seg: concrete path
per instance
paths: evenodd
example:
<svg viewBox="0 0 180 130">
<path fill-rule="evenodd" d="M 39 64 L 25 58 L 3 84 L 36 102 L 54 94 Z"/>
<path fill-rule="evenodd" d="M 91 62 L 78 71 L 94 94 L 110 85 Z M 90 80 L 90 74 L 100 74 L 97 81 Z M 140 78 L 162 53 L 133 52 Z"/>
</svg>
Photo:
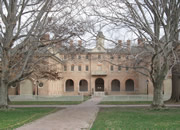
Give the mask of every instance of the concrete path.
<svg viewBox="0 0 180 130">
<path fill-rule="evenodd" d="M 99 97 L 95 97 L 91 99 L 78 105 L 74 105 L 65 109 L 59 111 L 46 116 L 42 118 L 30 123 L 23 126 L 19 128 L 16 129 L 19 130 L 76 130 L 89 129 L 93 123 L 99 110 L 99 107 L 96 105 L 103 99 Z"/>
</svg>

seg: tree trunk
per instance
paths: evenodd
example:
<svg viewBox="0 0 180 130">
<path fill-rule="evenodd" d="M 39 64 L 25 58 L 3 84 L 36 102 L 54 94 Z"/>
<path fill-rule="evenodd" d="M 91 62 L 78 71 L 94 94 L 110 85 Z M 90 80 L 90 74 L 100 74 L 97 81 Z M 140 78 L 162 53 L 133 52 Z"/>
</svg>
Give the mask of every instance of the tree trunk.
<svg viewBox="0 0 180 130">
<path fill-rule="evenodd" d="M 180 65 L 177 65 L 173 68 L 172 73 L 172 92 L 171 96 L 170 101 L 179 102 L 180 102 Z"/>
<path fill-rule="evenodd" d="M 152 106 L 154 108 L 160 108 L 164 107 L 163 94 L 162 87 L 162 83 L 157 83 L 155 84 L 154 85 L 154 90 L 153 95 L 154 93 Z"/>
<path fill-rule="evenodd" d="M 7 88 L 8 88 L 6 82 L 5 84 L 2 80 L 1 82 L 0 91 L 0 108 L 8 108 L 8 98 L 7 97 L 8 93 Z"/>
</svg>

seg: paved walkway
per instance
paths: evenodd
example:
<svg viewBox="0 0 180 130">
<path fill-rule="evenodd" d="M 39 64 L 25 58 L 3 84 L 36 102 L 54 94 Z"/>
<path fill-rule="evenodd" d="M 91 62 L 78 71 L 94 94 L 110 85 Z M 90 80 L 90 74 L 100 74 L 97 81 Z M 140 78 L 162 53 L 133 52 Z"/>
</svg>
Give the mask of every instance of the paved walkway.
<svg viewBox="0 0 180 130">
<path fill-rule="evenodd" d="M 103 99 L 100 97 L 95 97 L 88 100 L 78 105 L 10 105 L 10 107 L 53 107 L 66 108 L 64 109 L 48 115 L 44 117 L 34 121 L 19 128 L 16 129 L 19 130 L 83 130 L 81 129 L 87 130 L 91 128 L 91 126 L 93 123 L 99 110 L 99 108 L 104 107 L 147 107 L 151 106 L 147 104 L 143 105 L 98 105 L 98 103 Z M 178 104 L 166 104 L 167 107 L 179 107 L 180 109 L 180 105 Z"/>
<path fill-rule="evenodd" d="M 16 129 L 18 130 L 76 130 L 89 129 L 94 121 L 99 110 L 99 108 L 97 105 L 101 100 L 103 98 L 97 97 L 95 97 L 83 103 L 78 105 L 74 105 L 65 109 L 59 111 L 46 116 L 42 118 L 30 123 L 23 126 L 19 128 Z"/>
</svg>

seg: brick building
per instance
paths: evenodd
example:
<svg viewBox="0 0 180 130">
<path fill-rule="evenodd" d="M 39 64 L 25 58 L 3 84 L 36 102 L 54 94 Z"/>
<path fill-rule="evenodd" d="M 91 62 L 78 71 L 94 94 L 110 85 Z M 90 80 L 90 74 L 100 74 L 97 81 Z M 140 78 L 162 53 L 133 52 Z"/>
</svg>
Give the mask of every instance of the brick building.
<svg viewBox="0 0 180 130">
<path fill-rule="evenodd" d="M 125 48 L 120 39 L 114 49 L 106 49 L 104 46 L 104 36 L 102 32 L 99 32 L 96 38 L 96 47 L 92 49 L 87 49 L 82 46 L 82 42 L 78 40 L 78 47 L 73 45 L 73 41 L 71 41 L 68 49 L 62 49 L 55 57 L 49 58 L 49 62 L 53 64 L 53 67 L 57 67 L 62 73 L 62 79 L 54 81 L 42 79 L 38 81 L 35 79 L 29 79 L 25 80 L 20 83 L 19 87 L 12 87 L 9 91 L 10 94 L 24 94 L 47 95 L 77 95 L 81 94 L 86 95 L 90 95 L 94 94 L 98 92 L 102 92 L 107 95 L 126 95 L 145 94 L 152 95 L 153 91 L 152 83 L 150 81 L 147 77 L 139 73 L 133 68 L 127 67 L 134 62 L 131 57 L 132 56 L 140 51 L 139 47 L 143 46 L 142 40 L 138 40 L 138 46 L 132 46 L 130 40 L 126 41 Z M 164 93 L 169 95 L 171 88 L 171 77 L 170 77 L 164 81 Z M 61 59 L 62 63 L 56 62 Z"/>
</svg>

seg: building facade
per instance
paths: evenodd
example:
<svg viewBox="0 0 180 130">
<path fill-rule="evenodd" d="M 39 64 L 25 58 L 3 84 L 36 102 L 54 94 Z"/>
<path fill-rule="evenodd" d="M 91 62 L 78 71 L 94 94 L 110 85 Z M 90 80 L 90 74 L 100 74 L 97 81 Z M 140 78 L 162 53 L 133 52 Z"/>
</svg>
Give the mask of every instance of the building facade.
<svg viewBox="0 0 180 130">
<path fill-rule="evenodd" d="M 59 52 L 56 56 L 63 61 L 60 65 L 55 58 L 50 58 L 49 61 L 62 72 L 62 79 L 58 80 L 50 80 L 42 79 L 37 81 L 36 79 L 28 79 L 20 83 L 18 87 L 13 87 L 9 89 L 9 94 L 23 94 L 46 95 L 92 95 L 96 93 L 101 92 L 107 95 L 135 95 L 139 94 L 148 95 L 152 95 L 153 91 L 152 83 L 150 81 L 147 77 L 139 73 L 133 68 L 128 68 L 134 62 L 131 57 L 131 56 L 139 51 L 138 47 L 142 45 L 141 41 L 138 41 L 138 46 L 131 46 L 131 42 L 129 39 L 126 43 L 126 47 L 123 46 L 120 39 L 114 49 L 106 49 L 104 46 L 104 36 L 102 32 L 99 32 L 96 38 L 96 47 L 92 49 L 87 49 L 82 46 L 82 42 L 78 40 L 78 47 L 73 45 L 72 40 L 68 49 L 64 49 Z M 171 90 L 171 77 L 168 77 L 164 84 L 164 94 L 170 94 Z"/>
</svg>

